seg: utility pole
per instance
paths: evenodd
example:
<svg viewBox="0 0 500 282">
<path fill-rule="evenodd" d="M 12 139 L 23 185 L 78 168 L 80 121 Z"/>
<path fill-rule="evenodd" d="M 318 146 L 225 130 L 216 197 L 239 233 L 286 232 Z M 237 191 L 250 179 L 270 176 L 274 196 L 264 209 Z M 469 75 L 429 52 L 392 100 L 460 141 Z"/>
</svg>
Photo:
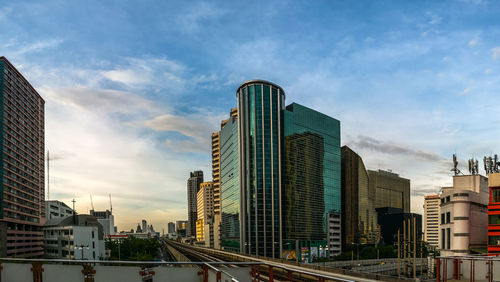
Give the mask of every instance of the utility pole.
<svg viewBox="0 0 500 282">
<path fill-rule="evenodd" d="M 416 249 L 417 251 L 416 244 L 417 239 L 416 236 L 416 217 L 414 216 L 412 216 L 413 222 L 413 253 L 414 257 L 413 264 L 413 277 L 415 280 L 416 276 Z"/>
<path fill-rule="evenodd" d="M 49 150 L 47 150 L 47 200 L 51 199 L 50 198 L 50 163 Z"/>
<path fill-rule="evenodd" d="M 406 276 L 406 250 L 407 246 L 406 241 L 406 219 L 404 219 L 403 224 L 403 270 L 404 270 L 403 272 Z"/>
<path fill-rule="evenodd" d="M 398 239 L 397 254 L 398 252 L 397 261 L 397 268 L 398 278 L 400 278 L 400 229 L 398 229 Z"/>
</svg>

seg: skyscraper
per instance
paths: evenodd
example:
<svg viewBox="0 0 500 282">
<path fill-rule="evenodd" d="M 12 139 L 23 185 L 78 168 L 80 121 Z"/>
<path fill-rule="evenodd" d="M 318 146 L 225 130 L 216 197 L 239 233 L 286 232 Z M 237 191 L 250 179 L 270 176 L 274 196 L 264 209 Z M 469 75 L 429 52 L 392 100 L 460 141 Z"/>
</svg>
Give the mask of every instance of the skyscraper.
<svg viewBox="0 0 500 282">
<path fill-rule="evenodd" d="M 214 191 L 214 247 L 219 250 L 221 246 L 221 204 L 222 200 L 221 195 L 221 179 L 222 175 L 221 162 L 221 151 L 222 153 L 221 144 L 221 132 L 222 130 L 232 117 L 237 117 L 238 113 L 237 108 L 233 108 L 230 112 L 230 117 L 226 119 L 221 122 L 221 130 L 212 134 L 212 175 Z"/>
<path fill-rule="evenodd" d="M 262 80 L 254 80 L 243 83 L 237 90 L 239 133 L 239 166 L 241 206 L 242 213 L 241 218 L 241 234 L 240 241 L 243 253 L 273 257 L 280 257 L 282 252 L 281 178 L 281 142 L 282 134 L 281 117 L 284 106 L 285 93 L 278 85 Z"/>
<path fill-rule="evenodd" d="M 342 244 L 344 250 L 355 244 L 377 244 L 379 236 L 379 228 L 377 222 L 377 216 L 375 210 L 375 190 L 369 188 L 369 177 L 363 161 L 361 157 L 347 146 L 341 147 L 341 159 L 342 213 Z"/>
<path fill-rule="evenodd" d="M 44 192 L 44 101 L 38 93 L 13 65 L 4 57 L 0 57 L 0 67 L 1 121 L 0 138 L 1 148 L 0 157 L 2 164 L 0 171 L 0 175 L 2 186 L 2 193 L 0 211 L 0 229 L 1 257 L 35 257 L 43 255 L 43 235 L 41 228 L 45 221 Z"/>
<path fill-rule="evenodd" d="M 370 190 L 375 191 L 375 208 L 381 208 L 390 207 L 402 209 L 404 213 L 410 213 L 410 180 L 401 177 L 397 174 L 391 171 L 379 170 L 376 171 L 372 170 L 368 170 Z"/>
<path fill-rule="evenodd" d="M 221 164 L 221 205 L 221 247 L 227 250 L 241 252 L 240 245 L 240 194 L 238 144 L 238 124 L 237 115 L 231 115 L 221 130 L 220 136 L 221 138 L 220 156 Z"/>
<path fill-rule="evenodd" d="M 340 167 L 341 163 L 340 144 L 340 121 L 296 103 L 291 103 L 283 112 L 283 120 L 284 136 L 282 165 L 283 169 L 282 207 L 283 213 L 283 236 L 284 244 L 294 245 L 297 240 L 302 248 L 324 248 L 328 245 L 329 255 L 333 256 L 341 252 L 341 226 L 340 222 L 341 210 L 341 190 Z"/>
<path fill-rule="evenodd" d="M 424 228 L 425 228 L 424 232 L 425 236 L 424 237 L 424 241 L 428 242 L 431 246 L 438 247 L 439 245 L 439 229 L 440 199 L 440 195 L 428 195 L 424 197 Z"/>
<path fill-rule="evenodd" d="M 197 194 L 200 188 L 200 185 L 203 181 L 203 171 L 195 171 L 190 173 L 190 177 L 188 178 L 187 185 L 188 219 L 188 224 L 186 228 L 186 234 L 187 238 L 196 236 L 196 231 L 197 209 Z"/>
</svg>

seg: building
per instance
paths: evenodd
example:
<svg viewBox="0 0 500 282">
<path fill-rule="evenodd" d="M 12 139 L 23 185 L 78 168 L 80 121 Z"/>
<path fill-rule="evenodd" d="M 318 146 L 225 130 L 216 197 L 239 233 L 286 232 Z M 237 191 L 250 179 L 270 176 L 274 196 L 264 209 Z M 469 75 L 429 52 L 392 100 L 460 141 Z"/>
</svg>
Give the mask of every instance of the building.
<svg viewBox="0 0 500 282">
<path fill-rule="evenodd" d="M 63 202 L 55 200 L 49 200 L 45 202 L 46 219 L 49 220 L 53 218 L 72 216 L 74 211 Z"/>
<path fill-rule="evenodd" d="M 186 237 L 186 231 L 188 223 L 188 221 L 176 221 L 176 233 L 177 233 L 179 237 Z"/>
<path fill-rule="evenodd" d="M 168 225 L 168 234 L 175 233 L 176 233 L 175 228 L 175 223 L 173 222 L 169 222 Z"/>
<path fill-rule="evenodd" d="M 379 208 L 390 207 L 402 209 L 404 213 L 410 213 L 410 180 L 403 178 L 389 170 L 385 171 L 380 169 L 376 171 L 372 170 L 368 170 L 369 182 L 369 187 L 375 194 L 375 202 L 374 207 Z"/>
<path fill-rule="evenodd" d="M 92 260 L 100 260 L 105 258 L 105 252 L 104 239 L 102 226 L 100 225 L 95 217 L 88 215 L 76 215 L 62 218 L 60 217 L 48 220 L 43 227 L 45 256 L 48 258 L 79 259 Z"/>
<path fill-rule="evenodd" d="M 380 231 L 377 222 L 377 215 L 375 209 L 375 191 L 369 187 L 369 176 L 361 157 L 346 145 L 341 148 L 341 160 L 342 214 L 342 241 L 343 249 L 346 250 L 358 244 L 368 244 L 375 245 L 378 241 L 380 237 Z"/>
<path fill-rule="evenodd" d="M 340 121 L 296 103 L 291 103 L 283 112 L 283 153 L 282 164 L 283 170 L 282 199 L 283 241 L 285 248 L 295 249 L 297 244 L 301 251 L 295 250 L 300 260 L 304 249 L 311 250 L 311 242 L 315 242 L 319 248 L 326 248 L 328 243 L 329 256 L 333 257 L 341 252 L 341 181 L 340 177 L 341 163 L 340 140 Z"/>
<path fill-rule="evenodd" d="M 197 241 L 205 242 L 205 245 L 209 247 L 213 247 L 213 227 L 214 205 L 214 197 L 213 182 L 204 182 L 200 184 L 200 189 L 197 194 L 197 214 L 198 218 L 196 222 L 196 237 Z M 208 233 L 204 231 L 207 229 Z"/>
<path fill-rule="evenodd" d="M 244 83 L 237 89 L 239 134 L 239 160 L 240 192 L 241 228 L 240 245 L 243 253 L 277 258 L 281 256 L 283 243 L 281 234 L 283 229 L 282 222 L 281 197 L 282 193 L 282 175 L 281 166 L 282 154 L 281 149 L 282 128 L 281 124 L 284 107 L 285 94 L 282 88 L 275 84 L 261 80 L 253 80 Z"/>
<path fill-rule="evenodd" d="M 428 243 L 431 246 L 435 247 L 439 247 L 439 225 L 440 207 L 439 209 L 440 203 L 440 195 L 429 195 L 424 197 L 424 241 Z"/>
<path fill-rule="evenodd" d="M 411 238 L 407 241 L 412 242 L 416 234 L 417 242 L 420 242 L 422 235 L 422 217 L 420 214 L 410 213 L 405 213 L 401 208 L 384 207 L 386 208 L 377 208 L 377 221 L 380 227 L 381 238 L 386 245 L 393 245 L 397 246 L 398 237 L 398 230 L 400 233 L 400 238 Z"/>
<path fill-rule="evenodd" d="M 221 132 L 224 127 L 228 122 L 230 118 L 237 117 L 237 108 L 233 108 L 230 112 L 230 117 L 226 119 L 221 122 L 221 130 L 212 134 L 212 175 L 214 191 L 214 246 L 217 250 L 221 248 L 221 185 Z"/>
<path fill-rule="evenodd" d="M 188 224 L 186 228 L 186 235 L 188 238 L 196 236 L 196 231 L 197 209 L 197 194 L 200 188 L 200 185 L 203 181 L 203 171 L 195 171 L 190 173 L 190 177 L 188 178 L 187 185 L 188 219 Z"/>
<path fill-rule="evenodd" d="M 102 211 L 98 211 L 90 210 L 90 215 L 91 215 L 97 218 L 98 222 L 102 225 L 104 234 L 104 237 L 107 237 L 109 235 L 115 235 L 114 217 L 111 211 L 109 210 Z"/>
<path fill-rule="evenodd" d="M 141 224 L 141 228 L 142 232 L 146 232 L 147 230 L 147 221 L 144 219 L 142 219 Z"/>
<path fill-rule="evenodd" d="M 485 249 L 487 245 L 487 209 L 489 198 L 488 180 L 485 176 L 474 174 L 476 175 L 457 175 L 453 176 L 453 187 L 443 187 L 440 196 L 440 252 L 441 256 L 460 256 L 469 254 L 472 250 Z"/>
<path fill-rule="evenodd" d="M 44 184 L 45 180 L 44 161 L 44 100 L 15 67 L 4 57 L 0 57 L 0 71 L 1 119 L 0 140 L 1 144 L 0 159 L 2 161 L 0 175 L 2 186 L 2 193 L 0 209 L 0 242 L 1 246 L 0 257 L 39 257 L 43 255 L 43 235 L 41 228 L 45 222 L 45 208 L 44 203 L 45 193 Z"/>
<path fill-rule="evenodd" d="M 220 160 L 222 165 L 221 172 L 221 205 L 220 244 L 222 249 L 238 252 L 241 252 L 240 245 L 240 200 L 239 159 L 238 152 L 239 148 L 238 144 L 238 117 L 231 115 L 221 130 L 220 136 L 221 140 L 220 155 Z"/>
<path fill-rule="evenodd" d="M 490 173 L 488 176 L 489 195 L 488 214 L 488 254 L 493 255 L 500 255 L 500 173 Z"/>
</svg>

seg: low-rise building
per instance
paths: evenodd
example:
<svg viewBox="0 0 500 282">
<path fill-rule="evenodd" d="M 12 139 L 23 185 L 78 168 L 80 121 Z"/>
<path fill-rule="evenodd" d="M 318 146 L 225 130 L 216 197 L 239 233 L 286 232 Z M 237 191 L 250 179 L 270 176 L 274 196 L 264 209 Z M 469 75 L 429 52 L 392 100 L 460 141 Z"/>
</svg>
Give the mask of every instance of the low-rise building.
<svg viewBox="0 0 500 282">
<path fill-rule="evenodd" d="M 107 237 L 109 235 L 115 235 L 114 217 L 111 211 L 109 210 L 102 211 L 98 211 L 90 210 L 90 215 L 91 215 L 97 218 L 98 222 L 102 225 L 104 234 L 104 237 Z"/>
<path fill-rule="evenodd" d="M 488 175 L 488 184 L 490 191 L 489 197 L 488 214 L 488 254 L 495 255 L 500 255 L 500 173 L 493 173 Z"/>
<path fill-rule="evenodd" d="M 103 228 L 94 216 L 87 215 L 77 215 L 73 216 L 68 216 L 63 218 L 59 217 L 53 218 L 47 221 L 42 229 L 44 236 L 44 245 L 45 257 L 50 258 L 77 259 L 92 260 L 99 260 L 105 258 L 105 250 L 103 232 Z"/>
<path fill-rule="evenodd" d="M 54 218 L 65 217 L 74 215 L 73 214 L 73 209 L 67 206 L 64 202 L 56 200 L 49 200 L 45 201 L 45 207 L 47 220 Z"/>
<path fill-rule="evenodd" d="M 440 232 L 439 236 L 441 256 L 461 256 L 469 254 L 473 250 L 485 249 L 487 245 L 487 210 L 489 194 L 488 183 L 488 178 L 477 174 L 472 175 L 459 175 L 453 176 L 453 187 L 443 187 L 440 196 Z"/>
</svg>

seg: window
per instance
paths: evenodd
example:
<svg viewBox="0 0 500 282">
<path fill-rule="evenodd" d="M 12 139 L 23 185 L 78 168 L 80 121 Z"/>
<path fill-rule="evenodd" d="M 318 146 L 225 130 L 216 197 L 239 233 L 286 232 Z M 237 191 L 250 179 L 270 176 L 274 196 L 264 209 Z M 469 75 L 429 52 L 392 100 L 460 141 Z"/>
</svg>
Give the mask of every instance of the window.
<svg viewBox="0 0 500 282">
<path fill-rule="evenodd" d="M 445 200 L 444 198 L 441 198 L 441 204 L 443 204 Z"/>
<path fill-rule="evenodd" d="M 500 189 L 492 189 L 492 201 L 493 203 L 498 202 L 500 202 Z"/>
<path fill-rule="evenodd" d="M 95 249 L 95 242 L 93 240 L 92 244 L 92 248 Z"/>
<path fill-rule="evenodd" d="M 446 215 L 446 223 L 450 223 L 451 221 L 451 217 L 450 212 L 447 212 Z"/>
<path fill-rule="evenodd" d="M 94 231 L 92 231 L 92 238 L 94 238 Z"/>
<path fill-rule="evenodd" d="M 441 224 L 445 224 L 445 215 L 443 212 L 441 215 Z"/>
<path fill-rule="evenodd" d="M 488 245 L 500 245 L 500 236 L 489 236 L 488 239 Z"/>
<path fill-rule="evenodd" d="M 441 248 L 444 249 L 446 248 L 445 243 L 446 242 L 445 239 L 446 239 L 445 236 L 445 229 L 441 229 L 441 239 L 442 243 L 441 244 Z"/>
<path fill-rule="evenodd" d="M 447 237 L 447 249 L 451 249 L 451 232 L 450 228 L 447 228 L 446 231 L 447 235 L 446 233 Z"/>
<path fill-rule="evenodd" d="M 450 202 L 450 196 L 446 196 L 446 202 Z"/>
<path fill-rule="evenodd" d="M 488 218 L 488 223 L 491 224 L 500 224 L 500 214 L 496 215 L 489 215 Z"/>
</svg>

